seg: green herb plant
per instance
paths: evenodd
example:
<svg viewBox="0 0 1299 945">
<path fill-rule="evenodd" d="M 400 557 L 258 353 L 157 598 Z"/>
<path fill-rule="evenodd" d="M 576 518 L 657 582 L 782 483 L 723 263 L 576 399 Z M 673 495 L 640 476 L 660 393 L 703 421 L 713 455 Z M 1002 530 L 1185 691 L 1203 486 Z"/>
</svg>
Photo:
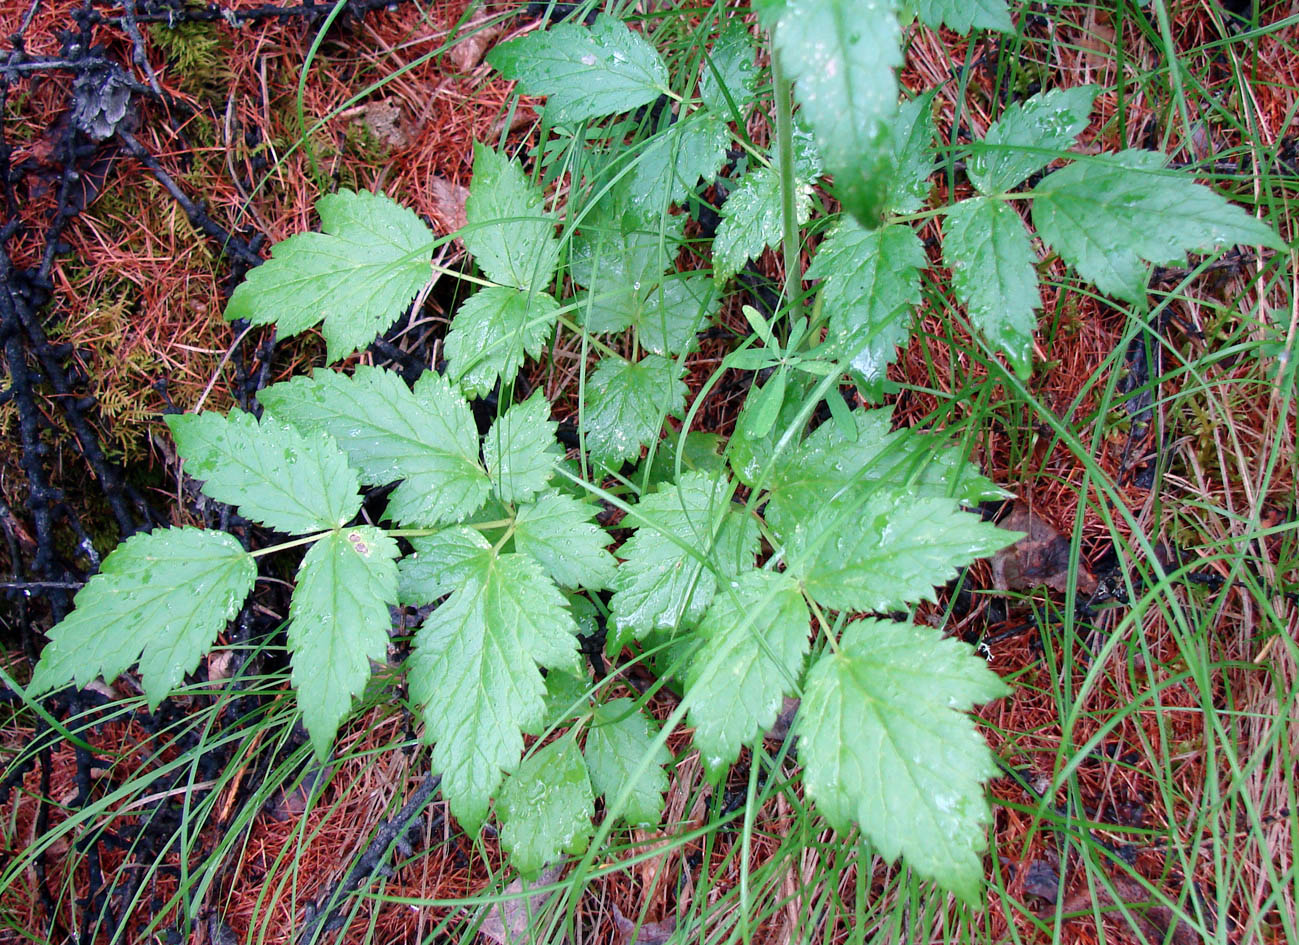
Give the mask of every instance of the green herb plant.
<svg viewBox="0 0 1299 945">
<path fill-rule="evenodd" d="M 446 372 L 428 371 L 411 386 L 383 368 L 322 369 L 263 390 L 261 418 L 239 411 L 167 417 L 186 470 L 209 496 L 286 539 L 251 553 L 223 531 L 171 527 L 128 538 L 78 594 L 74 611 L 53 629 L 28 691 L 115 677 L 137 664 L 146 700 L 156 706 L 193 670 L 255 586 L 259 557 L 303 547 L 287 628 L 292 686 L 316 754 L 324 758 L 366 687 L 405 688 L 452 812 L 471 834 L 493 815 L 512 864 L 529 876 L 563 853 L 583 853 L 595 832 L 596 797 L 604 797 L 602 839 L 616 822 L 657 825 L 663 813 L 669 732 L 688 723 L 708 776 L 720 781 L 746 746 L 758 752 L 787 695 L 802 699 L 793 726 L 806 794 L 827 823 L 974 903 L 981 895 L 988 809 L 982 785 L 998 768 L 966 711 L 1008 691 L 972 648 L 904 616 L 972 562 L 1015 539 L 967 509 L 1004 493 L 936 433 L 893 429 L 888 409 L 866 409 L 886 391 L 885 371 L 910 333 L 929 259 L 917 227 L 939 217 L 951 290 L 978 335 L 1022 380 L 1031 374 L 1042 255 L 1021 215 L 1026 205 L 1038 240 L 1104 294 L 1144 307 L 1149 266 L 1241 242 L 1280 247 L 1271 229 L 1146 151 L 1066 155 L 1088 122 L 1097 88 L 1048 91 L 1008 107 L 980 141 L 956 151 L 935 147 L 931 94 L 900 101 L 901 14 L 959 30 L 1011 28 L 1004 4 L 918 0 L 909 10 L 871 0 L 764 0 L 759 12 L 772 68 L 760 71 L 752 29 L 738 20 L 713 24 L 704 51 L 665 58 L 647 33 L 603 12 L 588 26 L 563 22 L 495 48 L 488 60 L 525 93 L 546 98 L 533 168 L 479 143 L 461 238 L 479 269 L 445 336 Z M 378 194 L 344 191 L 320 199 L 321 232 L 291 236 L 234 292 L 225 315 L 294 335 L 319 325 L 331 364 L 349 357 L 391 326 L 427 282 L 437 239 L 413 212 Z M 693 397 L 684 379 L 702 332 L 713 326 L 738 273 L 769 246 L 783 253 L 786 285 L 778 311 L 743 306 L 750 329 Z M 520 371 L 563 334 L 581 350 L 577 448 L 566 458 L 545 396 L 514 397 Z M 693 430 L 696 414 L 726 370 L 753 380 L 733 434 L 724 439 Z M 646 659 L 681 698 L 663 725 L 614 687 L 625 661 Z M 728 194 L 712 241 L 686 238 L 685 219 L 729 163 Z M 388 670 L 396 604 L 427 610 L 402 663 Z M 961 160 L 971 195 L 931 207 L 930 177 Z M 580 639 L 603 626 L 612 673 L 598 680 L 585 671 Z M 496 391 L 499 410 L 481 437 L 469 401 Z M 392 487 L 375 521 L 362 514 L 362 487 Z M 755 113 L 771 117 L 770 147 L 749 137 Z"/>
</svg>

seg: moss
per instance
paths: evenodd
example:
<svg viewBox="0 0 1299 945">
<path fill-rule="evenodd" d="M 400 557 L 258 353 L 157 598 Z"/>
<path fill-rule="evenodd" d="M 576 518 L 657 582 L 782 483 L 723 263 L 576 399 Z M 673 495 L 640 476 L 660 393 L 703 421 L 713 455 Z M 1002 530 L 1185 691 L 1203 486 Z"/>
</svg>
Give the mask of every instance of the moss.
<svg viewBox="0 0 1299 945">
<path fill-rule="evenodd" d="M 185 22 L 170 26 L 162 24 L 148 26 L 149 38 L 166 57 L 176 74 L 176 79 L 181 90 L 203 101 L 216 105 L 223 105 L 233 75 L 228 65 L 231 48 L 230 43 L 215 24 L 204 22 Z"/>
</svg>

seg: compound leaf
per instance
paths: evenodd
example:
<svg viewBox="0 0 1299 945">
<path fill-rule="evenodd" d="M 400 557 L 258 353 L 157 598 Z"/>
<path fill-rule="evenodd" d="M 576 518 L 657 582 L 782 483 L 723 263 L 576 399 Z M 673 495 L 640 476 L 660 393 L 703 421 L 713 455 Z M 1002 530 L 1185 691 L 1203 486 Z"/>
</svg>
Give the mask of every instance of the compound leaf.
<svg viewBox="0 0 1299 945">
<path fill-rule="evenodd" d="M 1079 161 L 1045 177 L 1033 190 L 1032 220 L 1039 236 L 1104 293 L 1139 305 L 1145 298 L 1147 263 L 1166 265 L 1179 263 L 1191 249 L 1217 249 L 1240 242 L 1283 249 L 1285 245 L 1270 227 L 1183 174 L 1163 172 L 1164 155 L 1149 151 L 1129 150 Z"/>
<path fill-rule="evenodd" d="M 100 675 L 110 682 L 138 660 L 145 695 L 152 710 L 193 670 L 229 620 L 238 613 L 256 578 L 256 563 L 231 534 L 191 528 L 165 528 L 129 537 L 104 559 L 101 569 L 76 593 L 74 610 L 49 631 L 47 642 L 28 687 L 32 696 L 71 682 L 82 688 Z"/>
<path fill-rule="evenodd" d="M 502 825 L 500 835 L 502 847 L 510 854 L 510 862 L 526 880 L 535 879 L 545 865 L 563 853 L 577 855 L 584 852 L 593 829 L 594 799 L 583 756 L 572 739 L 567 737 L 537 749 L 520 764 L 517 771 L 504 782 L 498 802 L 498 816 Z"/>
<path fill-rule="evenodd" d="M 403 557 L 398 564 L 398 582 L 399 602 L 405 605 L 419 607 L 432 603 L 474 579 L 480 568 L 480 557 L 491 549 L 491 543 L 476 529 L 465 526 L 444 529 L 432 535 L 409 538 L 414 552 Z"/>
<path fill-rule="evenodd" d="M 323 225 L 320 233 L 299 233 L 273 246 L 271 260 L 251 270 L 232 295 L 225 311 L 226 320 L 244 319 L 256 325 L 275 323 L 281 338 L 307 330 L 323 320 L 328 360 L 334 362 L 369 344 L 395 321 L 431 276 L 429 261 L 435 237 L 415 213 L 381 194 L 344 190 L 323 197 L 315 204 Z"/>
<path fill-rule="evenodd" d="M 433 741 L 432 764 L 442 775 L 442 791 L 464 828 L 473 833 L 486 817 L 489 799 L 505 773 L 515 768 L 523 749 L 522 731 L 537 733 L 545 720 L 545 684 L 537 665 L 577 674 L 581 671 L 576 628 L 565 599 L 534 559 L 517 553 L 498 555 L 488 547 L 459 565 L 461 579 L 458 589 L 427 617 L 415 635 L 408 673 L 411 701 L 422 709 L 426 740 Z"/>
<path fill-rule="evenodd" d="M 949 208 L 944 225 L 943 257 L 952 274 L 952 285 L 958 300 L 967 306 L 971 320 L 992 344 L 1004 351 L 1019 376 L 1025 380 L 1031 373 L 1033 337 L 1041 301 L 1033 248 L 1019 214 L 1005 202 L 985 197 L 973 197 Z"/>
<path fill-rule="evenodd" d="M 610 607 L 615 621 L 609 636 L 619 642 L 633 635 L 639 639 L 653 629 L 672 630 L 700 619 L 713 599 L 718 574 L 728 577 L 752 567 L 758 538 L 755 524 L 730 507 L 731 486 L 725 479 L 694 471 L 683 475 L 677 483 L 664 483 L 640 500 L 623 524 L 636 524 L 636 532 L 619 548 L 619 556 L 625 559 L 615 575 Z"/>
<path fill-rule="evenodd" d="M 954 449 L 944 449 L 941 439 L 915 430 L 891 430 L 891 408 L 852 411 L 854 434 L 848 438 L 836 423 L 822 423 L 786 458 L 779 461 L 770 482 L 765 520 L 780 536 L 788 538 L 809 509 L 815 509 L 850 487 L 908 490 L 919 496 L 952 496 L 968 506 L 984 500 L 1004 498 L 1007 494 L 983 476 Z"/>
<path fill-rule="evenodd" d="M 514 378 L 526 355 L 539 356 L 559 315 L 559 307 L 552 295 L 500 286 L 481 289 L 462 303 L 453 321 L 445 342 L 449 373 L 465 391 L 484 397 L 495 387 L 498 379 L 509 384 Z"/>
<path fill-rule="evenodd" d="M 547 110 L 554 122 L 577 122 L 625 111 L 647 104 L 669 91 L 668 71 L 662 59 L 650 44 L 615 17 L 600 12 L 590 29 L 565 22 L 498 46 L 486 55 L 489 63 L 509 79 L 517 80 L 522 94 L 548 96 Z"/>
<path fill-rule="evenodd" d="M 982 141 L 975 143 L 967 167 L 967 174 L 976 187 L 985 194 L 996 194 L 1017 185 L 1068 149 L 1086 127 L 1098 88 L 1086 85 L 1046 92 L 1007 107 L 1000 119 L 989 128 Z"/>
<path fill-rule="evenodd" d="M 542 290 L 551 279 L 558 261 L 559 244 L 555 234 L 556 219 L 544 210 L 544 195 L 528 181 L 518 164 L 480 143 L 475 143 L 473 176 L 465 206 L 467 226 L 462 232 L 465 245 L 485 274 L 495 282 L 522 290 Z"/>
<path fill-rule="evenodd" d="M 290 535 L 335 528 L 352 518 L 361 507 L 358 476 L 335 441 L 325 432 L 303 433 L 279 419 L 264 416 L 260 423 L 250 414 L 236 409 L 227 415 L 211 412 L 164 417 L 184 461 L 187 474 L 204 481 L 203 491 L 212 498 L 238 507 L 241 515 Z"/>
<path fill-rule="evenodd" d="M 511 505 L 527 501 L 544 489 L 553 472 L 555 463 L 562 455 L 555 438 L 558 423 L 550 419 L 550 406 L 542 391 L 538 390 L 525 402 L 511 406 L 492 426 L 484 439 L 483 455 L 498 498 L 503 502 Z"/>
<path fill-rule="evenodd" d="M 815 509 L 792 527 L 784 549 L 789 569 L 809 596 L 829 609 L 856 612 L 888 612 L 921 600 L 934 600 L 934 587 L 955 578 L 958 568 L 1008 545 L 1019 536 L 960 509 L 956 500 L 940 497 L 919 497 L 909 490 L 857 487 L 819 506 L 804 504 L 802 509 Z"/>
<path fill-rule="evenodd" d="M 385 661 L 392 620 L 388 608 L 397 602 L 397 542 L 372 525 L 337 530 L 314 543 L 302 560 L 291 602 L 288 644 L 291 652 L 292 678 L 305 724 L 318 758 L 327 757 L 339 724 L 350 710 L 352 697 L 363 691 L 371 673 L 370 663 Z"/>
<path fill-rule="evenodd" d="M 657 355 L 647 355 L 636 363 L 609 357 L 599 362 L 588 379 L 586 397 L 586 445 L 594 461 L 608 465 L 639 457 L 641 446 L 658 439 L 665 417 L 669 415 L 681 416 L 688 390 L 681 378 L 681 369 L 674 361 Z"/>
<path fill-rule="evenodd" d="M 830 319 L 827 340 L 833 344 L 836 356 L 848 358 L 853 372 L 866 385 L 882 383 L 887 366 L 895 360 L 897 347 L 906 342 L 914 308 L 921 303 L 919 271 L 928 264 L 923 245 L 911 226 L 895 224 L 868 231 L 853 220 L 845 220 L 832 236 L 823 243 L 806 274 L 808 279 L 823 279 L 822 295 L 824 308 Z"/>
<path fill-rule="evenodd" d="M 775 42 L 782 66 L 794 81 L 802 118 L 812 127 L 827 169 L 834 177 L 834 188 L 846 210 L 868 228 L 875 226 L 889 194 L 893 160 L 887 122 L 897 109 L 898 87 L 894 70 L 903 63 L 895 4 L 873 0 L 788 0 L 776 27 Z"/>
<path fill-rule="evenodd" d="M 937 30 L 943 25 L 963 35 L 973 29 L 985 29 L 1003 32 L 1012 32 L 1013 26 L 1005 0 L 915 0 L 914 7 L 918 18 L 932 29 Z"/>
<path fill-rule="evenodd" d="M 751 570 L 722 585 L 699 626 L 697 636 L 703 641 L 693 657 L 686 676 L 687 691 L 692 694 L 689 722 L 695 727 L 694 741 L 708 776 L 716 779 L 737 759 L 741 747 L 759 737 L 775 723 L 785 695 L 795 690 L 808 648 L 810 616 L 797 583 L 791 575 L 767 570 Z"/>
<path fill-rule="evenodd" d="M 721 208 L 721 220 L 713 243 L 713 259 L 714 277 L 719 281 L 724 281 L 740 271 L 746 262 L 780 240 L 783 224 L 780 176 L 773 167 L 761 166 L 748 171 L 740 180 Z M 797 183 L 796 214 L 800 226 L 808 221 L 811 209 L 811 181 L 800 178 Z"/>
<path fill-rule="evenodd" d="M 729 133 L 725 119 L 707 112 L 696 112 L 656 135 L 645 147 L 638 158 L 630 189 L 633 209 L 651 218 L 665 210 L 669 203 L 681 203 L 694 191 L 700 179 L 711 181 L 726 161 Z"/>
<path fill-rule="evenodd" d="M 549 492 L 540 496 L 534 503 L 520 506 L 515 519 L 513 539 L 515 550 L 536 559 L 556 583 L 564 587 L 598 590 L 607 586 L 613 580 L 617 562 L 605 548 L 613 540 L 608 532 L 593 522 L 597 509 L 590 503 L 554 492 Z"/>
<path fill-rule="evenodd" d="M 997 774 L 997 765 L 965 710 L 1006 694 L 1006 686 L 967 645 L 924 628 L 876 620 L 859 620 L 847 625 L 836 652 L 826 652 L 809 671 L 796 724 L 807 789 L 823 816 L 837 830 L 846 831 L 856 822 L 880 856 L 891 861 L 901 854 L 912 869 L 973 903 L 979 900 L 983 876 L 982 857 L 990 815 L 981 782 Z"/>
<path fill-rule="evenodd" d="M 935 166 L 935 156 L 933 146 L 934 132 L 932 104 L 936 89 L 900 104 L 897 113 L 889 123 L 896 169 L 887 206 L 888 211 L 901 214 L 914 212 L 924 204 L 930 189 L 929 178 Z"/>
<path fill-rule="evenodd" d="M 737 116 L 732 113 L 731 102 L 739 114 L 739 120 L 743 119 L 746 106 L 754 100 L 758 74 L 754 54 L 753 41 L 748 29 L 740 23 L 732 21 L 721 32 L 706 54 L 700 85 L 700 96 L 706 108 L 728 120 Z"/>
<path fill-rule="evenodd" d="M 666 745 L 653 746 L 658 730 L 657 723 L 640 710 L 632 699 L 618 698 L 596 705 L 584 752 L 592 786 L 597 794 L 604 797 L 607 810 L 618 799 L 624 789 L 630 785 L 629 797 L 620 812 L 628 824 L 651 827 L 659 824 L 663 810 L 663 796 L 670 784 L 665 767 L 673 758 Z M 637 771 L 648 756 L 650 764 L 637 776 Z"/>
<path fill-rule="evenodd" d="M 428 370 L 411 389 L 396 373 L 361 364 L 350 378 L 335 371 L 317 370 L 311 378 L 300 377 L 269 387 L 258 395 L 265 409 L 305 431 L 331 434 L 368 485 L 381 486 L 403 479 L 389 499 L 385 517 L 406 525 L 434 526 L 463 519 L 481 507 L 491 489 L 488 475 L 479 462 L 477 428 L 467 403 L 442 377 Z"/>
</svg>

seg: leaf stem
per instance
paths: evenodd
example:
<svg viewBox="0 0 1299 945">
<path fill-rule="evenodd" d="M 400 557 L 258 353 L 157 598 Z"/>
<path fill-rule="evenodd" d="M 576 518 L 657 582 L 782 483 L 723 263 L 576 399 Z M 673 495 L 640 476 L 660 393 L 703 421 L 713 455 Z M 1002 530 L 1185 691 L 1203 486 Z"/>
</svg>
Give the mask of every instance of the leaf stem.
<svg viewBox="0 0 1299 945">
<path fill-rule="evenodd" d="M 802 282 L 801 278 L 799 226 L 797 216 L 797 182 L 795 178 L 792 109 L 792 85 L 782 71 L 778 54 L 773 45 L 771 54 L 777 138 L 777 153 L 781 186 L 783 231 L 782 245 L 785 274 L 784 288 L 788 313 L 791 320 L 796 320 L 802 313 Z"/>
</svg>

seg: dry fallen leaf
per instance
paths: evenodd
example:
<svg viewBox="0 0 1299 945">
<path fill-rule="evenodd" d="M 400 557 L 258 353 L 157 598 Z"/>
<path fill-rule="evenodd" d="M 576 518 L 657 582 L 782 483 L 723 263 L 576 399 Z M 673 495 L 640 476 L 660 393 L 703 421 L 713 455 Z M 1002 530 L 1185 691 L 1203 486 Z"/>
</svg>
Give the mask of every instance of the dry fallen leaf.
<svg viewBox="0 0 1299 945">
<path fill-rule="evenodd" d="M 447 57 L 458 72 L 467 74 L 477 67 L 494 41 L 502 33 L 502 27 L 498 25 L 489 27 L 477 28 L 456 43 L 448 53 Z"/>
<path fill-rule="evenodd" d="M 632 919 L 625 917 L 617 905 L 613 904 L 613 915 L 622 945 L 662 945 L 671 938 L 675 930 L 675 920 L 672 916 L 657 922 L 644 922 L 639 925 Z"/>
<path fill-rule="evenodd" d="M 468 188 L 444 178 L 433 176 L 428 184 L 434 202 L 433 213 L 447 228 L 448 232 L 458 230 L 467 225 L 466 203 L 469 192 Z"/>
<path fill-rule="evenodd" d="M 479 929 L 480 934 L 485 940 L 501 945 L 522 945 L 533 942 L 530 931 L 537 915 L 541 912 L 549 898 L 554 895 L 554 889 L 524 897 L 517 895 L 524 891 L 522 880 L 517 878 L 505 887 L 504 893 L 512 898 L 505 899 L 491 907 Z M 536 880 L 528 885 L 528 889 L 537 889 L 552 885 L 561 875 L 563 867 L 551 866 L 543 870 Z"/>
<path fill-rule="evenodd" d="M 1038 517 L 1023 502 L 1016 502 L 1010 515 L 998 525 L 1008 530 L 1026 533 L 1025 537 L 997 553 L 992 560 L 994 586 L 999 590 L 1026 591 L 1043 585 L 1060 592 L 1065 592 L 1069 578 L 1070 541 Z M 1096 588 L 1096 580 L 1084 563 L 1078 562 L 1077 587 L 1080 594 L 1089 594 Z"/>
</svg>

